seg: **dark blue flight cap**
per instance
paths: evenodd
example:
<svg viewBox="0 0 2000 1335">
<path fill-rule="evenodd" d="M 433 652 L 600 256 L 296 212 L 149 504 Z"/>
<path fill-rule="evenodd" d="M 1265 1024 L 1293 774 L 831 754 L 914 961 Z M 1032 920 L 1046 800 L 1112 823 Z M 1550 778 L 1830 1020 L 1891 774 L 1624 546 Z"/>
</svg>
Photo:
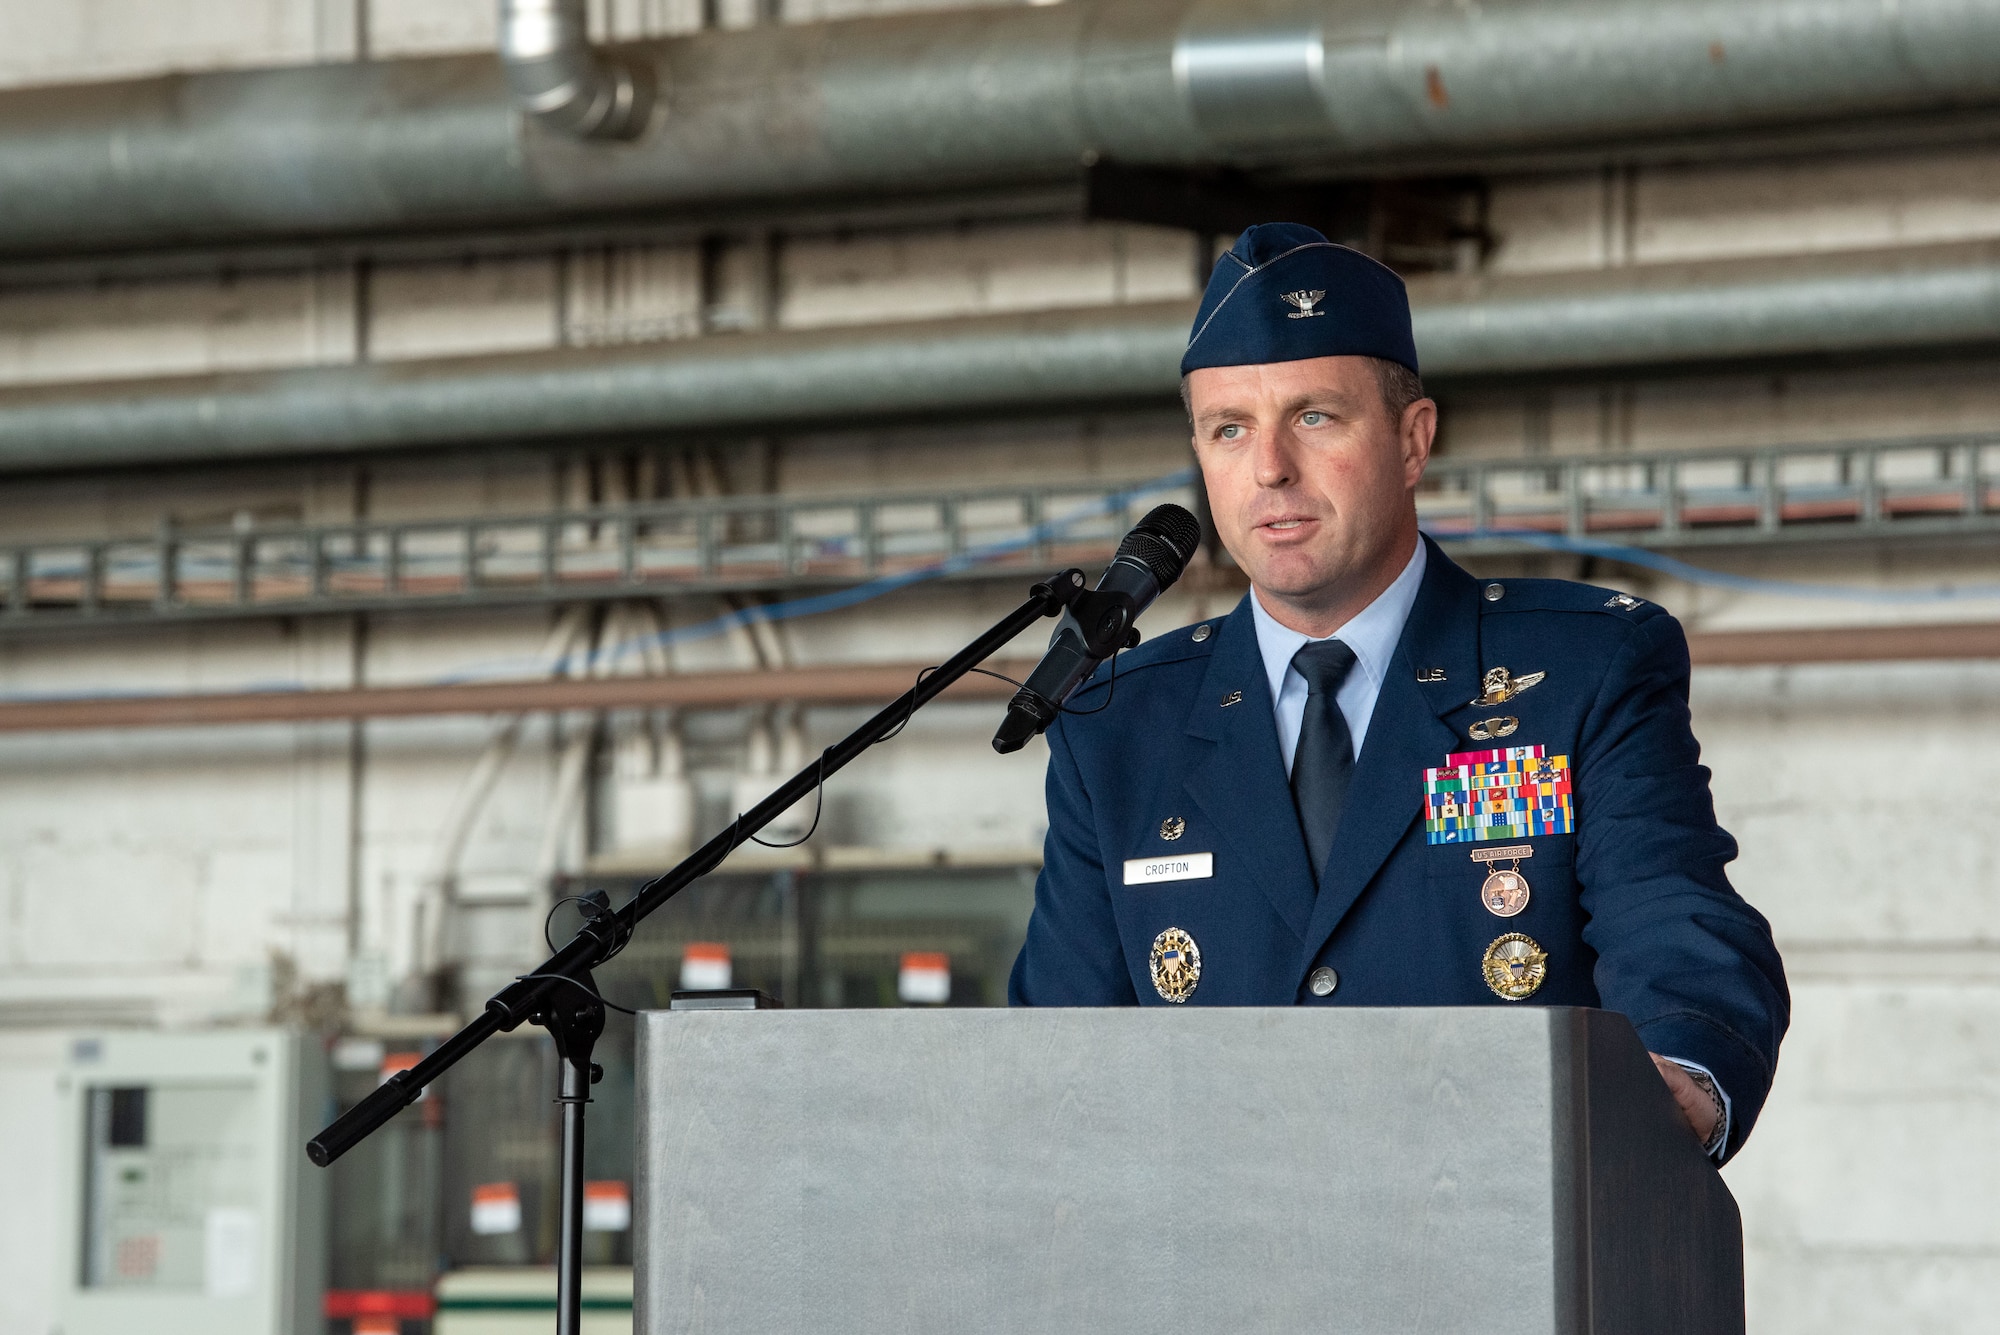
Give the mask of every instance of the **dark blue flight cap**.
<svg viewBox="0 0 2000 1335">
<path fill-rule="evenodd" d="M 1360 355 L 1390 360 L 1418 372 L 1407 294 L 1402 280 L 1390 269 L 1355 249 L 1331 243 L 1319 231 L 1295 223 L 1268 223 L 1249 227 L 1213 269 L 1181 363 L 1182 375 L 1198 368 L 1272 363 L 1340 355 Z"/>
</svg>

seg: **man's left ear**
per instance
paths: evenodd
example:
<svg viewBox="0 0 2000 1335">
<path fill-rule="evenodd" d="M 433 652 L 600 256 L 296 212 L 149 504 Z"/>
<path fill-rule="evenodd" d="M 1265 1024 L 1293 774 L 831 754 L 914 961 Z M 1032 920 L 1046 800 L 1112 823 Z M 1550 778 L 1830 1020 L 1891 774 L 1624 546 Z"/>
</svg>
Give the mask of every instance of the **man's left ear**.
<svg viewBox="0 0 2000 1335">
<path fill-rule="evenodd" d="M 1437 406 L 1433 400 L 1427 398 L 1414 401 L 1405 408 L 1401 425 L 1401 441 L 1406 462 L 1414 464 L 1416 476 L 1420 476 L 1430 457 L 1437 426 Z"/>
</svg>

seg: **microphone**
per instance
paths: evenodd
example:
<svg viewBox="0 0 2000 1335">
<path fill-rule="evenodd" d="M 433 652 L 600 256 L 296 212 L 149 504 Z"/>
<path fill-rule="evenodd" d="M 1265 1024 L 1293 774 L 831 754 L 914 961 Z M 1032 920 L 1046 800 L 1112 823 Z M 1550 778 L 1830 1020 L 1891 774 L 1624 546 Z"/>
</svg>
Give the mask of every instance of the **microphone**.
<svg viewBox="0 0 2000 1335">
<path fill-rule="evenodd" d="M 1051 638 L 1048 651 L 1009 704 L 1007 714 L 993 738 L 994 749 L 1003 755 L 1017 751 L 1058 717 L 1062 704 L 1109 656 L 1139 642 L 1134 624 L 1138 616 L 1180 577 L 1199 545 L 1200 522 L 1183 507 L 1166 503 L 1152 510 L 1128 532 L 1095 589 L 1075 594 Z"/>
</svg>

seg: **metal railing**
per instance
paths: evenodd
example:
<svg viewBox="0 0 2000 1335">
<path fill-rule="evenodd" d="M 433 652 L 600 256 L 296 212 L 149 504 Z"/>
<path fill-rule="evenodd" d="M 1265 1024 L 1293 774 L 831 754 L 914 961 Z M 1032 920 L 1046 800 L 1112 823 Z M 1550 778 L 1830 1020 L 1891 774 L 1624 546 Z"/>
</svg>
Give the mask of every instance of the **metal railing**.
<svg viewBox="0 0 2000 1335">
<path fill-rule="evenodd" d="M 905 495 L 733 498 L 543 513 L 307 526 L 166 529 L 151 538 L 41 542 L 0 547 L 0 628 L 63 623 L 308 614 L 358 610 L 846 587 L 879 579 L 930 575 L 948 579 L 1012 576 L 1104 561 L 1140 512 L 1165 500 L 1192 501 L 1186 477 L 1129 484 L 1068 484 Z"/>
<path fill-rule="evenodd" d="M 1547 549 L 1549 538 L 1663 549 L 1793 542 L 1962 535 L 2000 531 L 2000 436 L 1954 436 L 1916 439 L 1759 447 L 1722 451 L 1434 461 L 1418 500 L 1423 524 L 1433 535 L 1467 553 Z"/>
<path fill-rule="evenodd" d="M 151 538 L 38 542 L 0 546 L 0 629 L 84 622 L 306 614 L 356 610 L 844 587 L 944 567 L 940 579 L 1005 578 L 1105 560 L 1137 513 L 1163 500 L 1193 500 L 1184 478 L 1150 481 L 841 497 L 732 498 L 531 514 L 307 526 L 164 530 Z M 1438 539 L 1467 554 L 1538 550 L 1571 541 L 1666 548 L 2000 533 L 2000 437 L 1969 436 L 1675 453 L 1434 461 L 1418 500 L 1423 523 Z"/>
</svg>

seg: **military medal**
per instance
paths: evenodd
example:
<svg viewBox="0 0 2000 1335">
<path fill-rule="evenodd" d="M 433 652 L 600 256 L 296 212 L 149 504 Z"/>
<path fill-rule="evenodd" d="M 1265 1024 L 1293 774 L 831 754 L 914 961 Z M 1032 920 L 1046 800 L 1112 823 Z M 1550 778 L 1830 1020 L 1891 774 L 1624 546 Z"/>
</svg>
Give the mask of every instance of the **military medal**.
<svg viewBox="0 0 2000 1335">
<path fill-rule="evenodd" d="M 1191 936 L 1181 928 L 1171 927 L 1159 933 L 1152 945 L 1149 961 L 1151 979 L 1159 995 L 1169 1003 L 1184 1003 L 1195 990 L 1201 974 L 1201 961 L 1199 949 Z"/>
<path fill-rule="evenodd" d="M 1531 891 L 1528 881 L 1519 871 L 1519 861 L 1533 855 L 1532 845 L 1510 845 L 1502 847 L 1474 849 L 1469 855 L 1474 861 L 1487 864 L 1489 872 L 1481 887 L 1480 898 L 1483 905 L 1496 916 L 1510 918 L 1522 912 L 1528 904 Z M 1511 865 L 1504 869 L 1495 869 L 1492 864 L 1500 861 L 1510 861 Z"/>
<path fill-rule="evenodd" d="M 1502 999 L 1516 1001 L 1531 997 L 1546 979 L 1547 955 L 1532 938 L 1520 933 L 1509 933 L 1496 938 L 1486 949 L 1482 962 L 1482 972 L 1489 988 Z"/>
</svg>

